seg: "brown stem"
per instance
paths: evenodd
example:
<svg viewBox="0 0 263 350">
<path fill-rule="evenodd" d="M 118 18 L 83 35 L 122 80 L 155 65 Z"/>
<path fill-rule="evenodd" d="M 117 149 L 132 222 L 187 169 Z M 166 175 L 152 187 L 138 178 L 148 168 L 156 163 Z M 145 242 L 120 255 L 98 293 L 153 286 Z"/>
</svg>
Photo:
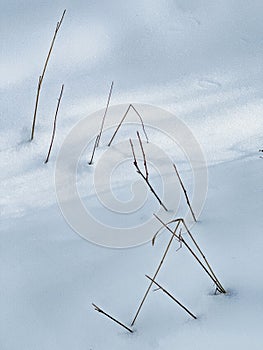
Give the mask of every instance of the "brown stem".
<svg viewBox="0 0 263 350">
<path fill-rule="evenodd" d="M 64 18 L 66 11 L 65 9 L 59 22 L 57 22 L 56 28 L 54 34 L 53 39 L 52 39 L 48 54 L 46 58 L 41 76 L 40 75 L 39 80 L 37 92 L 36 99 L 35 103 L 33 120 L 31 134 L 31 138 L 30 140 L 32 141 L 34 137 L 35 126 L 37 113 L 38 106 L 40 93 L 42 84 L 45 74 L 47 67 L 52 51 L 56 38 L 58 32 Z"/>
<path fill-rule="evenodd" d="M 144 275 L 149 279 L 155 284 L 166 294 L 173 300 L 182 308 L 195 319 L 197 319 L 197 317 L 192 313 L 181 303 L 171 294 L 159 284 L 147 275 Z"/>
<path fill-rule="evenodd" d="M 172 235 L 161 260 L 155 273 L 153 279 L 148 287 L 140 304 L 138 308 L 134 318 L 131 324 L 131 326 L 133 326 L 143 305 L 150 290 L 159 271 L 161 267 L 168 252 L 173 240 L 176 236 L 175 234 L 173 235 Z M 180 223 L 178 223 L 174 231 L 174 233 L 175 233 Z"/>
<path fill-rule="evenodd" d="M 131 139 L 129 139 L 134 159 L 134 161 L 133 163 L 137 171 L 142 177 L 145 181 L 148 186 L 158 201 L 160 205 L 164 208 L 165 211 L 169 211 L 168 210 L 159 197 L 150 183 L 148 178 L 142 173 L 138 165 L 136 157 L 134 150 L 134 147 Z"/>
<path fill-rule="evenodd" d="M 60 105 L 61 100 L 63 93 L 64 87 L 64 83 L 61 88 L 60 95 L 58 99 L 55 115 L 54 117 L 54 121 L 52 134 L 51 141 L 49 149 L 45 162 L 46 164 L 49 160 L 50 155 L 54 140 L 56 129 L 56 125 L 57 117 Z"/>
<path fill-rule="evenodd" d="M 197 221 L 195 215 L 191 206 L 187 192 L 183 183 L 180 176 L 175 164 L 173 164 L 175 171 L 179 180 L 181 186 L 183 190 L 186 200 L 187 204 L 190 209 L 192 215 L 195 222 Z"/>
<path fill-rule="evenodd" d="M 98 312 L 103 314 L 121 326 L 130 332 L 133 333 L 133 330 L 129 328 L 125 325 L 119 321 L 108 314 L 96 305 L 93 302 L 92 305 L 97 312 L 98 310 Z"/>
</svg>

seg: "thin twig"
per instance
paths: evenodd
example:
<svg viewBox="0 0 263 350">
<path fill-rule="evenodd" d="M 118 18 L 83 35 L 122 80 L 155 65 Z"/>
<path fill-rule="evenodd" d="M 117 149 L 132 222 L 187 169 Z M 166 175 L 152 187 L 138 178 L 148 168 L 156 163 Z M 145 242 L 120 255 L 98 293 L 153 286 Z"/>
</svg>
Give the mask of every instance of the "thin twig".
<svg viewBox="0 0 263 350">
<path fill-rule="evenodd" d="M 98 312 L 103 314 L 121 326 L 130 332 L 133 333 L 133 330 L 128 327 L 116 319 L 111 316 L 105 312 L 103 310 L 93 303 L 92 304 L 92 305 L 97 312 L 98 310 Z"/>
<path fill-rule="evenodd" d="M 203 252 L 200 247 L 197 243 L 187 226 L 184 220 L 185 219 L 181 219 L 182 223 L 183 224 L 185 228 L 187 233 L 191 239 L 197 249 L 202 257 L 211 273 L 214 277 L 218 283 L 218 284 L 222 290 L 224 290 L 223 286 L 221 284 L 215 274 L 212 268 Z"/>
<path fill-rule="evenodd" d="M 141 138 L 139 133 L 137 130 L 137 135 L 141 149 L 143 156 L 144 165 L 145 171 L 145 178 L 148 180 L 149 175 L 148 170 L 147 164 L 146 157 L 143 146 Z"/>
<path fill-rule="evenodd" d="M 38 86 L 37 91 L 36 99 L 35 103 L 33 120 L 31 134 L 31 138 L 30 140 L 32 141 L 34 137 L 35 126 L 37 113 L 38 106 L 40 93 L 42 84 L 45 74 L 47 67 L 52 51 L 56 38 L 58 32 L 63 21 L 66 11 L 66 9 L 65 9 L 59 22 L 57 22 L 56 28 L 54 34 L 53 39 L 52 39 L 48 54 L 45 61 L 42 73 L 39 78 Z"/>
<path fill-rule="evenodd" d="M 96 148 L 98 143 L 99 135 L 97 135 L 94 143 L 92 154 L 91 158 L 88 164 L 91 165 L 93 161 L 94 156 Z"/>
<path fill-rule="evenodd" d="M 61 89 L 60 94 L 58 100 L 55 114 L 54 119 L 53 130 L 52 134 L 51 141 L 49 149 L 45 162 L 46 164 L 49 160 L 49 158 L 53 144 L 54 139 L 56 130 L 56 125 L 57 117 L 60 105 L 60 104 L 62 97 L 64 88 L 64 84 L 63 83 Z"/>
<path fill-rule="evenodd" d="M 92 164 L 95 153 L 96 148 L 100 145 L 99 144 L 101 137 L 105 121 L 107 112 L 108 110 L 109 105 L 112 93 L 114 82 L 112 81 L 109 93 L 105 110 L 102 121 L 99 133 L 96 138 L 94 144 L 92 153 L 91 158 L 88 164 L 90 165 Z"/>
<path fill-rule="evenodd" d="M 147 184 L 151 191 L 154 195 L 158 201 L 161 206 L 166 210 L 164 211 L 168 211 L 168 210 L 159 197 L 150 183 L 148 178 L 142 173 L 138 165 L 136 157 L 134 150 L 134 147 L 131 139 L 129 139 L 134 159 L 134 161 L 133 163 L 138 173 L 140 174 Z"/>
<path fill-rule="evenodd" d="M 111 145 L 117 133 L 125 119 L 130 109 L 132 108 L 138 116 L 141 122 L 143 131 L 147 141 L 147 143 L 149 142 L 147 134 L 145 128 L 143 120 L 141 116 L 132 104 L 130 104 L 127 109 L 114 132 L 114 133 L 110 140 L 108 144 L 108 146 L 112 146 Z"/>
<path fill-rule="evenodd" d="M 177 175 L 178 178 L 181 186 L 183 190 L 186 200 L 187 204 L 189 207 L 192 215 L 195 222 L 197 221 L 195 215 L 191 206 L 187 192 L 183 183 L 180 176 L 175 164 L 173 164 L 173 166 Z"/>
<path fill-rule="evenodd" d="M 218 279 L 214 277 L 211 273 L 204 265 L 192 249 L 184 239 L 183 237 L 180 237 L 173 232 L 169 227 L 169 226 L 162 221 L 158 216 L 154 214 L 154 215 L 158 221 L 162 223 L 163 226 L 169 230 L 172 234 L 174 236 L 183 243 L 193 256 L 195 258 L 215 284 L 220 292 L 225 294 L 226 292 L 224 288 L 222 286 L 218 281 Z M 181 223 L 181 218 L 180 221 Z"/>
<path fill-rule="evenodd" d="M 112 94 L 114 82 L 112 81 L 110 88 L 109 94 L 108 97 L 105 111 L 103 117 L 100 130 L 98 139 L 96 147 L 100 146 L 99 145 L 100 140 L 102 133 L 105 121 L 106 116 L 108 109 Z"/>
<path fill-rule="evenodd" d="M 174 235 L 172 235 L 161 260 L 154 275 L 153 279 L 154 281 L 157 276 L 158 272 L 159 272 L 162 265 L 167 254 L 172 243 L 172 242 L 176 236 L 175 234 Z M 152 280 L 150 284 L 148 287 L 140 304 L 138 308 L 134 318 L 131 324 L 131 326 L 133 326 L 143 305 L 150 290 L 153 284 L 153 282 Z M 174 233 L 176 233 L 177 228 L 178 228 L 180 223 L 178 223 L 174 231 Z"/>
<path fill-rule="evenodd" d="M 180 302 L 170 293 L 159 284 L 153 279 L 151 278 L 147 275 L 145 275 L 146 277 L 159 287 L 159 289 L 160 289 L 166 294 L 173 300 L 182 308 L 190 315 L 195 319 L 197 319 L 197 317 L 192 313 Z"/>
<path fill-rule="evenodd" d="M 131 107 L 135 112 L 138 116 L 141 122 L 143 131 L 146 139 L 147 143 L 149 143 L 149 140 L 146 132 L 145 127 L 142 116 L 141 115 L 134 106 L 133 104 L 130 105 Z"/>
</svg>

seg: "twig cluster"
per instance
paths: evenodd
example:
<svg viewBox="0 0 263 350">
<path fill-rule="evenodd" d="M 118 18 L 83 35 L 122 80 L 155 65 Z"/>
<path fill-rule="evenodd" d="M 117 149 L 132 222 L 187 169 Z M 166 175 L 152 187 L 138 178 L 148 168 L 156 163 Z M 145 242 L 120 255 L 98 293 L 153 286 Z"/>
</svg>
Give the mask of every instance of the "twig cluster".
<svg viewBox="0 0 263 350">
<path fill-rule="evenodd" d="M 193 236 L 185 223 L 184 219 L 181 218 L 173 220 L 168 223 L 164 223 L 158 216 L 154 214 L 155 217 L 175 238 L 187 248 L 192 255 L 201 266 L 214 283 L 215 283 L 217 291 L 225 294 L 226 292 L 221 283 L 220 283 L 207 259 L 199 246 Z M 174 232 L 168 225 L 176 222 L 180 224 L 181 223 L 184 227 L 188 235 L 193 243 L 204 262 L 204 264 L 201 260 L 182 236 L 183 235 L 177 235 L 175 230 Z M 152 244 L 154 245 L 156 237 L 160 231 L 159 229 L 156 234 L 154 236 L 152 240 Z"/>
<path fill-rule="evenodd" d="M 39 77 L 37 91 L 35 103 L 33 119 L 32 127 L 31 132 L 31 136 L 30 140 L 32 141 L 34 137 L 35 128 L 37 113 L 39 100 L 42 84 L 45 74 L 47 67 L 53 48 L 57 35 L 63 21 L 66 11 L 65 9 L 59 22 L 57 22 L 57 23 L 54 34 L 53 39 L 52 39 L 48 54 L 45 61 L 42 73 Z"/>
</svg>

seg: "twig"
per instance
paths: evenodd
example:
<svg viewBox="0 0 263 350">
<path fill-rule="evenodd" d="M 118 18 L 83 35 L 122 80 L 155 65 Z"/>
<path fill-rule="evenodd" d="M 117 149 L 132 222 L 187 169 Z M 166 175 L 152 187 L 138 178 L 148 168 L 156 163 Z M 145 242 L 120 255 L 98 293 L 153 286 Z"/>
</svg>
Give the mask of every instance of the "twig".
<svg viewBox="0 0 263 350">
<path fill-rule="evenodd" d="M 161 260 L 154 275 L 153 279 L 154 281 L 156 277 L 159 272 L 162 265 L 167 254 L 172 243 L 172 242 L 176 236 L 175 234 L 177 229 L 178 228 L 180 223 L 178 223 L 174 231 L 174 235 L 172 235 Z M 131 326 L 133 326 L 143 305 L 150 290 L 153 284 L 153 281 L 151 281 L 149 286 L 148 287 L 140 304 L 138 308 L 134 318 L 131 324 Z"/>
<path fill-rule="evenodd" d="M 146 159 L 146 157 L 143 146 L 141 138 L 139 133 L 137 130 L 137 135 L 140 145 L 143 156 L 144 163 L 145 173 L 145 178 L 148 180 L 149 175 L 148 170 Z"/>
<path fill-rule="evenodd" d="M 93 161 L 94 156 L 96 148 L 98 143 L 99 135 L 97 135 L 94 143 L 92 154 L 91 158 L 88 164 L 91 165 Z"/>
<path fill-rule="evenodd" d="M 181 219 L 181 221 L 185 228 L 187 233 L 191 239 L 197 249 L 202 257 L 211 273 L 214 277 L 217 282 L 217 285 L 223 290 L 224 290 L 223 286 L 221 284 L 215 274 L 212 268 L 203 252 L 200 247 L 197 243 L 187 226 L 184 220 L 185 219 Z"/>
<path fill-rule="evenodd" d="M 149 142 L 147 134 L 145 128 L 143 120 L 141 116 L 132 104 L 130 104 L 127 109 L 119 123 L 115 131 L 108 144 L 108 146 L 112 146 L 111 145 L 117 133 L 126 117 L 130 109 L 132 108 L 138 116 L 141 122 L 143 131 L 147 141 L 147 143 Z"/>
<path fill-rule="evenodd" d="M 96 147 L 100 146 L 99 145 L 100 140 L 102 133 L 105 121 L 106 116 L 108 109 L 111 98 L 112 93 L 113 89 L 114 82 L 112 81 L 110 88 L 109 94 L 108 97 L 105 111 L 103 117 L 100 130 L 98 137 L 97 145 Z"/>
<path fill-rule="evenodd" d="M 197 319 L 197 317 L 192 313 L 181 303 L 170 293 L 154 280 L 147 275 L 145 275 L 146 277 L 159 287 L 159 289 L 160 289 L 166 294 L 173 300 L 182 308 L 195 319 Z"/>
<path fill-rule="evenodd" d="M 145 128 L 142 116 L 140 114 L 134 106 L 133 104 L 130 105 L 131 107 L 135 112 L 139 118 L 141 122 L 143 131 L 146 139 L 147 143 L 149 143 L 149 141 Z"/>
<path fill-rule="evenodd" d="M 138 173 L 140 174 L 147 184 L 151 191 L 154 195 L 158 201 L 161 206 L 166 210 L 164 211 L 168 211 L 168 210 L 159 197 L 151 185 L 147 176 L 148 176 L 148 174 L 144 175 L 141 171 L 138 165 L 136 157 L 134 150 L 134 147 L 131 139 L 129 139 L 134 159 L 134 161 L 133 163 Z"/>
<path fill-rule="evenodd" d="M 175 164 L 173 164 L 175 171 L 179 180 L 181 186 L 183 190 L 186 200 L 187 204 L 189 207 L 192 215 L 195 222 L 197 221 L 194 213 L 191 206 L 188 196 L 187 192 L 182 181 L 178 171 Z"/>
<path fill-rule="evenodd" d="M 130 332 L 133 333 L 133 330 L 129 328 L 125 325 L 105 312 L 103 310 L 93 303 L 92 304 L 92 305 L 97 312 L 98 310 L 98 312 L 103 314 L 121 326 Z"/>
<path fill-rule="evenodd" d="M 53 129 L 51 141 L 47 157 L 45 161 L 46 164 L 49 160 L 49 158 L 53 144 L 54 139 L 56 130 L 56 125 L 57 117 L 60 105 L 60 103 L 62 98 L 64 87 L 64 83 L 61 88 L 60 94 L 58 99 L 57 106 L 54 119 Z"/>
<path fill-rule="evenodd" d="M 202 267 L 218 288 L 218 291 L 225 294 L 226 292 L 224 288 L 222 286 L 218 281 L 218 279 L 214 277 L 211 273 L 204 265 L 195 253 L 184 239 L 183 237 L 180 237 L 173 232 L 158 216 L 154 214 L 154 215 L 158 221 L 162 223 L 163 226 L 169 230 L 172 234 L 174 236 L 183 243 L 193 256 L 198 262 Z M 183 219 L 179 219 L 181 223 L 181 221 Z"/>
<path fill-rule="evenodd" d="M 59 22 L 57 22 L 57 23 L 53 38 L 51 42 L 50 48 L 44 64 L 43 70 L 41 76 L 40 74 L 38 85 L 36 99 L 35 103 L 33 120 L 31 134 L 31 138 L 30 140 L 32 141 L 34 137 L 35 126 L 37 113 L 38 106 L 40 93 L 42 84 L 46 70 L 52 51 L 55 41 L 56 37 L 64 18 L 66 11 L 66 9 L 65 9 Z"/>
<path fill-rule="evenodd" d="M 95 153 L 96 148 L 100 145 L 99 144 L 101 137 L 105 121 L 107 112 L 108 110 L 109 105 L 112 93 L 114 82 L 112 81 L 109 93 L 105 110 L 102 121 L 99 133 L 96 138 L 94 144 L 92 153 L 91 158 L 88 164 L 90 165 L 92 164 Z"/>
</svg>

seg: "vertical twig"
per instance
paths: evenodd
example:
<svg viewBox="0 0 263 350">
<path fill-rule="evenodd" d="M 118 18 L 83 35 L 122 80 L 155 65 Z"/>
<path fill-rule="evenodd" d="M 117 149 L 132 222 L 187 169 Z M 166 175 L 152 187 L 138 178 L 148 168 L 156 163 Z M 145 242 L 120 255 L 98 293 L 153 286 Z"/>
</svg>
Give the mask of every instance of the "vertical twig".
<svg viewBox="0 0 263 350">
<path fill-rule="evenodd" d="M 129 328 L 125 325 L 105 312 L 103 310 L 93 303 L 92 304 L 92 305 L 97 312 L 98 310 L 98 312 L 103 314 L 121 326 L 130 332 L 133 333 L 133 330 Z"/>
<path fill-rule="evenodd" d="M 134 159 L 134 161 L 133 163 L 137 171 L 142 177 L 145 181 L 148 186 L 158 201 L 160 205 L 164 208 L 165 211 L 169 211 L 168 210 L 159 197 L 152 186 L 151 185 L 147 176 L 148 176 L 148 174 L 144 175 L 141 171 L 138 165 L 136 157 L 134 150 L 134 147 L 131 139 L 129 139 Z"/>
<path fill-rule="evenodd" d="M 159 289 L 160 289 L 166 294 L 173 300 L 182 308 L 190 315 L 195 319 L 197 319 L 197 317 L 192 313 L 180 302 L 170 293 L 159 284 L 153 279 L 151 278 L 147 275 L 145 275 L 146 277 L 159 287 Z"/>
<path fill-rule="evenodd" d="M 193 256 L 198 262 L 211 279 L 215 284 L 217 287 L 218 291 L 224 294 L 226 293 L 225 289 L 222 286 L 218 281 L 218 279 L 214 277 L 211 273 L 204 265 L 192 249 L 184 239 L 183 237 L 180 237 L 173 232 L 169 227 L 169 226 L 162 221 L 155 213 L 154 215 L 159 222 L 161 222 L 164 227 L 168 229 L 171 234 L 176 237 L 179 241 L 183 243 Z M 179 220 L 180 223 L 182 219 L 179 219 Z M 178 220 L 178 219 L 176 220 L 177 222 Z"/>
<path fill-rule="evenodd" d="M 112 93 L 114 82 L 112 81 L 109 93 L 105 110 L 102 121 L 99 133 L 96 138 L 94 144 L 92 153 L 91 158 L 88 164 L 90 165 L 92 164 L 95 153 L 96 148 L 100 145 L 99 144 L 101 137 L 105 121 L 107 112 L 108 110 L 109 105 Z"/>
<path fill-rule="evenodd" d="M 131 324 L 131 326 L 133 326 L 143 305 L 150 290 L 154 282 L 154 281 L 158 274 L 166 256 L 173 241 L 176 236 L 175 234 L 174 235 L 172 235 L 161 260 L 154 275 L 153 279 L 150 283 L 139 306 L 137 310 L 134 318 Z M 176 233 L 176 231 L 180 223 L 178 221 L 178 223 L 174 231 L 174 233 Z"/>
<path fill-rule="evenodd" d="M 58 100 L 55 114 L 54 119 L 53 130 L 52 134 L 51 141 L 49 149 L 45 162 L 46 164 L 49 160 L 49 158 L 53 144 L 54 139 L 56 130 L 56 125 L 57 117 L 60 105 L 60 103 L 62 98 L 64 87 L 64 83 L 61 88 L 60 94 Z"/>
<path fill-rule="evenodd" d="M 66 11 L 66 9 L 65 9 L 59 22 L 57 22 L 56 28 L 54 34 L 53 39 L 52 39 L 48 54 L 45 61 L 42 73 L 39 78 L 38 86 L 37 91 L 36 99 L 35 103 L 33 120 L 31 134 L 31 138 L 30 140 L 32 141 L 34 137 L 35 126 L 37 113 L 38 106 L 40 93 L 42 84 L 46 70 L 52 51 L 56 38 L 58 32 L 63 21 Z"/>
<path fill-rule="evenodd" d="M 183 183 L 180 176 L 175 164 L 173 164 L 173 166 L 177 175 L 178 178 L 181 186 L 183 190 L 186 200 L 187 204 L 189 207 L 192 215 L 195 222 L 197 221 L 194 213 L 191 206 L 187 192 Z"/>
<path fill-rule="evenodd" d="M 100 146 L 99 145 L 100 140 L 104 125 L 106 116 L 108 109 L 111 98 L 112 93 L 113 89 L 114 82 L 112 81 L 110 88 L 109 94 L 108 97 L 105 111 L 103 117 L 101 126 L 99 134 L 99 136 L 98 140 L 97 145 L 96 147 Z"/>
<path fill-rule="evenodd" d="M 94 156 L 96 148 L 98 144 L 99 135 L 97 135 L 95 140 L 92 152 L 91 158 L 88 164 L 91 165 L 93 161 Z"/>
<path fill-rule="evenodd" d="M 147 143 L 149 142 L 147 134 L 145 128 L 143 120 L 141 116 L 132 104 L 130 104 L 127 109 L 119 123 L 113 134 L 113 135 L 110 140 L 108 144 L 108 146 L 112 146 L 111 145 L 117 133 L 125 119 L 130 109 L 132 108 L 135 112 L 139 118 L 141 122 L 143 131 L 147 141 Z"/>
<path fill-rule="evenodd" d="M 146 157 L 143 146 L 141 138 L 139 133 L 137 130 L 137 135 L 141 149 L 143 156 L 144 165 L 145 171 L 145 178 L 148 180 L 149 175 L 148 170 L 146 159 Z"/>
</svg>

